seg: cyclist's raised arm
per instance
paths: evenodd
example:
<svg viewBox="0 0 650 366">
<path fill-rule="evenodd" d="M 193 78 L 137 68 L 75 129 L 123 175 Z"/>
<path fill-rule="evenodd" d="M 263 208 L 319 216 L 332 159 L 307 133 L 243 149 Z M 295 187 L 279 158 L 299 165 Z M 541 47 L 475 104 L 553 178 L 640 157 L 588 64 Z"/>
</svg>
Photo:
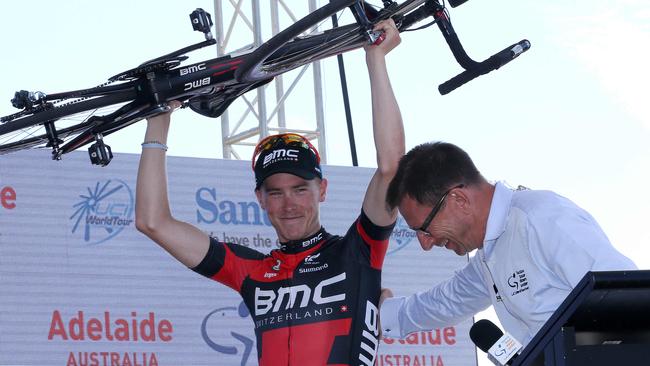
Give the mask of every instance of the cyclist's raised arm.
<svg viewBox="0 0 650 366">
<path fill-rule="evenodd" d="M 385 202 L 387 188 L 397 169 L 399 160 L 405 153 L 404 133 L 401 114 L 389 80 L 385 59 L 385 55 L 400 43 L 400 37 L 393 21 L 389 19 L 378 23 L 375 29 L 383 31 L 385 38 L 379 45 L 366 46 L 366 60 L 370 79 L 373 122 L 373 132 L 377 155 L 377 169 L 367 189 L 363 204 L 364 212 L 374 224 L 382 226 L 392 224 L 396 218 L 396 210 L 389 210 Z"/>
<path fill-rule="evenodd" d="M 199 264 L 206 254 L 209 246 L 209 237 L 199 229 L 187 223 L 179 221 L 173 218 L 170 210 L 167 192 L 166 156 L 166 145 L 171 113 L 164 113 L 148 119 L 138 173 L 136 189 L 136 228 L 157 243 L 164 249 L 186 266 L 192 268 Z M 172 107 L 178 107 L 177 102 L 173 102 Z"/>
</svg>

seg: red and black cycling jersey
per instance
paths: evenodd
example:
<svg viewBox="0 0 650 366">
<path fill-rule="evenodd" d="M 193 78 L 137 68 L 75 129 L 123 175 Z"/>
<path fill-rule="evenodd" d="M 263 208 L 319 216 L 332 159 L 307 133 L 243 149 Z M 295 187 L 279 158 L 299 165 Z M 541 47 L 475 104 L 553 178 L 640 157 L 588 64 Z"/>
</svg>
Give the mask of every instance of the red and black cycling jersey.
<svg viewBox="0 0 650 366">
<path fill-rule="evenodd" d="M 258 358 L 260 366 L 349 365 L 374 365 L 378 344 L 378 303 L 381 285 L 381 271 L 391 232 L 394 226 L 381 227 L 373 224 L 363 212 L 343 237 L 329 234 L 323 229 L 307 239 L 287 243 L 265 255 L 253 249 L 239 245 L 219 242 L 212 237 L 207 255 L 194 271 L 229 286 L 240 293 L 253 318 L 257 343 Z"/>
</svg>

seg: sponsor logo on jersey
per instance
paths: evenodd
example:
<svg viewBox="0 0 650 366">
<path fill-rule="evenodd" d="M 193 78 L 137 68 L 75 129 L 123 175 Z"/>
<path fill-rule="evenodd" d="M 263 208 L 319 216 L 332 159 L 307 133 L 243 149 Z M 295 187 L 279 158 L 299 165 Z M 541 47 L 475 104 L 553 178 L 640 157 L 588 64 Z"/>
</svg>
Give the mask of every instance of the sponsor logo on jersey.
<svg viewBox="0 0 650 366">
<path fill-rule="evenodd" d="M 318 254 L 310 255 L 306 256 L 304 262 L 306 264 L 315 265 L 319 263 L 319 262 L 315 260 L 322 254 L 320 253 L 316 253 Z"/>
<path fill-rule="evenodd" d="M 72 225 L 71 232 L 81 237 L 87 244 L 98 244 L 111 239 L 133 224 L 134 199 L 132 191 L 126 183 L 118 179 L 113 179 L 102 182 L 98 182 L 92 187 L 87 187 L 84 192 L 79 195 L 80 199 L 72 208 L 73 212 L 69 219 Z"/>
<path fill-rule="evenodd" d="M 509 287 L 513 289 L 511 296 L 516 295 L 527 290 L 529 290 L 529 286 L 525 271 L 525 270 L 521 269 L 516 271 L 509 276 L 507 282 Z"/>
<path fill-rule="evenodd" d="M 306 256 L 304 260 L 304 264 L 310 267 L 304 268 L 299 268 L 298 271 L 300 274 L 307 273 L 317 272 L 328 268 L 328 263 L 321 264 L 316 260 L 320 257 L 321 253 L 316 253 L 318 254 L 310 255 Z"/>
<path fill-rule="evenodd" d="M 302 274 L 304 273 L 308 273 L 317 272 L 328 268 L 328 264 L 327 263 L 323 263 L 325 264 L 316 267 L 300 268 L 299 267 L 298 272 Z"/>
<path fill-rule="evenodd" d="M 346 279 L 346 272 L 340 274 L 322 281 L 312 289 L 308 285 L 304 284 L 286 287 L 281 287 L 276 290 L 273 289 L 265 290 L 255 287 L 255 315 L 258 316 L 285 310 L 296 308 L 305 308 L 312 303 L 318 305 L 328 304 L 345 300 L 346 295 L 344 292 L 340 293 L 335 293 L 328 287 L 333 285 Z M 330 296 L 323 296 L 327 294 Z"/>
<path fill-rule="evenodd" d="M 271 268 L 275 271 L 280 271 L 281 267 L 281 262 L 282 264 L 281 260 L 277 259 L 276 262 L 276 264 Z"/>
<path fill-rule="evenodd" d="M 318 235 L 308 240 L 303 241 L 302 243 L 302 247 L 304 248 L 309 246 L 322 240 L 323 234 L 321 231 Z"/>
<path fill-rule="evenodd" d="M 362 337 L 360 347 L 359 359 L 361 365 L 370 366 L 374 366 L 379 342 L 378 338 L 379 334 L 378 317 L 378 308 L 371 302 L 366 300 L 366 307 L 364 321 L 364 328 L 362 331 Z"/>
<path fill-rule="evenodd" d="M 272 278 L 278 275 L 277 273 L 267 272 L 266 272 L 263 277 L 266 278 Z"/>
</svg>

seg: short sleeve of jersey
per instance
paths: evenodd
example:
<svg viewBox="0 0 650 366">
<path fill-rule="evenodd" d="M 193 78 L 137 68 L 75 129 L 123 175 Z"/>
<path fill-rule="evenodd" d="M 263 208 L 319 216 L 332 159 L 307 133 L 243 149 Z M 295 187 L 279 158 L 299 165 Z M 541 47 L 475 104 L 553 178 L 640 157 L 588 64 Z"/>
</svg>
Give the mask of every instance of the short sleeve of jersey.
<svg viewBox="0 0 650 366">
<path fill-rule="evenodd" d="M 362 255 L 368 259 L 372 268 L 378 269 L 378 270 L 382 268 L 384 259 L 389 243 L 390 236 L 395 225 L 395 222 L 387 226 L 379 226 L 373 223 L 362 210 L 361 214 L 354 224 L 354 228 L 360 237 L 365 245 L 362 245 L 360 249 Z"/>
<path fill-rule="evenodd" d="M 192 270 L 204 276 L 222 283 L 238 291 L 249 272 L 259 261 L 265 258 L 265 255 L 257 251 L 247 247 L 235 244 L 221 242 L 211 237 L 208 251 L 202 261 L 195 267 Z"/>
</svg>

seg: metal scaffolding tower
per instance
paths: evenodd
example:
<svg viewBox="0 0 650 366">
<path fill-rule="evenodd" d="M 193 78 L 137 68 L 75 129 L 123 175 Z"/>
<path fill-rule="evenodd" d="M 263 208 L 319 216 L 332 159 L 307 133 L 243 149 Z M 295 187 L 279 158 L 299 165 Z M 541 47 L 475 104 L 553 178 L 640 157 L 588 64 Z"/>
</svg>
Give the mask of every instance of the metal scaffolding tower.
<svg viewBox="0 0 650 366">
<path fill-rule="evenodd" d="M 297 132 L 316 142 L 323 163 L 327 163 L 326 142 L 325 138 L 321 64 L 317 61 L 277 77 L 274 81 L 244 95 L 234 102 L 221 116 L 223 153 L 224 159 L 248 159 L 252 153 L 252 147 L 262 138 L 272 134 L 283 132 Z M 299 1 L 291 1 L 291 10 L 285 0 L 214 0 L 217 49 L 218 56 L 239 51 L 243 48 L 256 47 L 286 27 L 317 8 L 317 0 Z M 311 81 L 313 88 L 313 110 L 303 113 L 302 118 L 287 118 L 289 107 L 288 103 L 301 85 L 305 87 Z M 305 98 L 310 99 L 305 93 L 301 93 L 301 106 L 304 107 Z M 233 49 L 238 43 L 247 45 Z M 311 68 L 311 80 L 308 72 Z"/>
</svg>

